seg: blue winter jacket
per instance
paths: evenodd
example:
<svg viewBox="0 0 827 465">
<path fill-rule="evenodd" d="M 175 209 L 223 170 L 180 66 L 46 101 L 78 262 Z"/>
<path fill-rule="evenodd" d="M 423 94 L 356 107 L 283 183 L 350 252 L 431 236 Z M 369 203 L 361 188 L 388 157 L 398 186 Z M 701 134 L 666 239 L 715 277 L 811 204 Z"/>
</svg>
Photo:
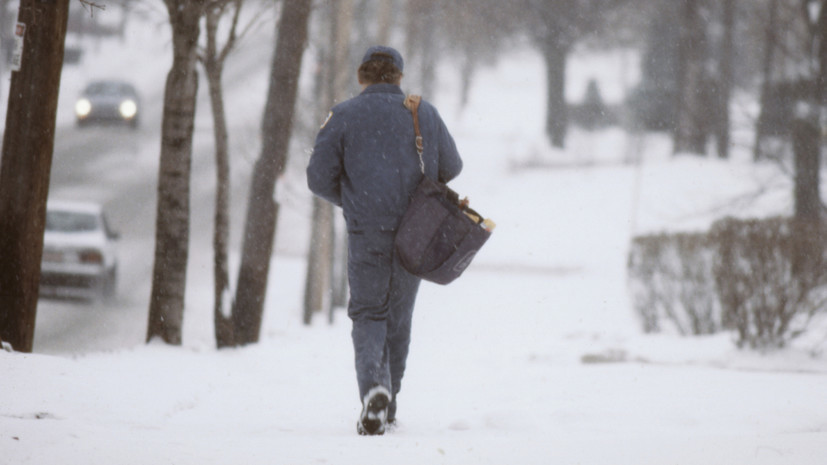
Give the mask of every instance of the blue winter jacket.
<svg viewBox="0 0 827 465">
<path fill-rule="evenodd" d="M 405 95 L 398 86 L 390 84 L 376 84 L 366 87 L 361 94 L 334 107 L 318 134 L 306 173 L 309 189 L 319 196 L 343 208 L 349 231 L 367 229 L 395 230 L 421 177 L 419 158 L 416 151 L 412 114 L 403 104 Z M 462 162 L 452 138 L 437 111 L 432 105 L 423 100 L 419 108 L 420 129 L 424 140 L 423 158 L 426 177 L 446 182 L 457 176 L 462 168 Z"/>
</svg>

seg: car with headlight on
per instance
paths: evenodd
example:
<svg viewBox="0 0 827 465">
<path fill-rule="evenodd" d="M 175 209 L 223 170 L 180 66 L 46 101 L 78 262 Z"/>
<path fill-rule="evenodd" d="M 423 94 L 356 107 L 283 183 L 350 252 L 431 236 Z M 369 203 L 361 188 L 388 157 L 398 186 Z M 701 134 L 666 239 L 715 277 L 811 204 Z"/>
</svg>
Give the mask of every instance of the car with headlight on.
<svg viewBox="0 0 827 465">
<path fill-rule="evenodd" d="M 126 124 L 132 128 L 137 128 L 139 124 L 140 110 L 140 101 L 138 93 L 134 86 L 127 82 L 112 80 L 101 80 L 89 83 L 76 101 L 75 108 L 76 122 L 79 127 L 97 123 L 115 123 Z"/>
<path fill-rule="evenodd" d="M 48 297 L 71 298 L 90 300 L 113 297 L 116 289 L 118 260 L 116 247 L 119 235 L 110 228 L 103 208 L 98 203 L 62 201 L 49 201 L 47 207 L 43 254 L 41 264 L 40 295 Z"/>
</svg>

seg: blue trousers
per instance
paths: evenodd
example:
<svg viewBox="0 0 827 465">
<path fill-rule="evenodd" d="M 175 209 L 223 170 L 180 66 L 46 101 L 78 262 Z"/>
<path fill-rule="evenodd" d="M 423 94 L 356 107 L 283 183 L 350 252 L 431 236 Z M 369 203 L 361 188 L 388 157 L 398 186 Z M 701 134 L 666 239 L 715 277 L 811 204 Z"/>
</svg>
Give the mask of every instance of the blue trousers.
<svg viewBox="0 0 827 465">
<path fill-rule="evenodd" d="M 394 251 L 393 242 L 395 233 L 391 231 L 371 230 L 349 231 L 348 238 L 349 255 L 348 260 L 348 275 L 350 290 L 348 314 L 352 322 L 352 333 L 358 386 L 361 400 L 371 388 L 377 385 L 387 387 L 393 396 L 391 410 L 396 410 L 396 394 L 400 391 L 410 344 L 412 315 L 420 279 L 405 271 Z"/>
</svg>

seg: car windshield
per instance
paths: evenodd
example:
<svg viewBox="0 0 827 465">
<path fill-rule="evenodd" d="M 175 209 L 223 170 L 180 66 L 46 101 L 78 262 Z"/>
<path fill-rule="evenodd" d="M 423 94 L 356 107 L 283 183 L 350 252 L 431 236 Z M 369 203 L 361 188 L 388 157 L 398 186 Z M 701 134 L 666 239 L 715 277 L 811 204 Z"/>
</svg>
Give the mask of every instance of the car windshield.
<svg viewBox="0 0 827 465">
<path fill-rule="evenodd" d="M 86 232 L 98 229 L 98 224 L 96 215 L 87 213 L 60 211 L 48 211 L 46 221 L 46 230 L 56 232 Z"/>
<path fill-rule="evenodd" d="M 106 95 L 115 96 L 130 95 L 133 93 L 128 85 L 120 83 L 108 82 L 97 82 L 89 85 L 86 90 L 85 93 L 89 95 Z"/>
</svg>

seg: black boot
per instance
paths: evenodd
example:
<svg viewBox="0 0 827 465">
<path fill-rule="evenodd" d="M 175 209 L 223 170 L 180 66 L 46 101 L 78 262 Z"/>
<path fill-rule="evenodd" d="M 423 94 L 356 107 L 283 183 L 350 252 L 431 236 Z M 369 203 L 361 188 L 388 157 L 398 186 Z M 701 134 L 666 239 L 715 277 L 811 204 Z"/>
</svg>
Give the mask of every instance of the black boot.
<svg viewBox="0 0 827 465">
<path fill-rule="evenodd" d="M 375 386 L 366 394 L 363 400 L 363 407 L 357 427 L 357 432 L 361 435 L 380 435 L 384 434 L 388 416 L 388 408 L 390 401 L 390 393 L 384 386 Z"/>
</svg>

